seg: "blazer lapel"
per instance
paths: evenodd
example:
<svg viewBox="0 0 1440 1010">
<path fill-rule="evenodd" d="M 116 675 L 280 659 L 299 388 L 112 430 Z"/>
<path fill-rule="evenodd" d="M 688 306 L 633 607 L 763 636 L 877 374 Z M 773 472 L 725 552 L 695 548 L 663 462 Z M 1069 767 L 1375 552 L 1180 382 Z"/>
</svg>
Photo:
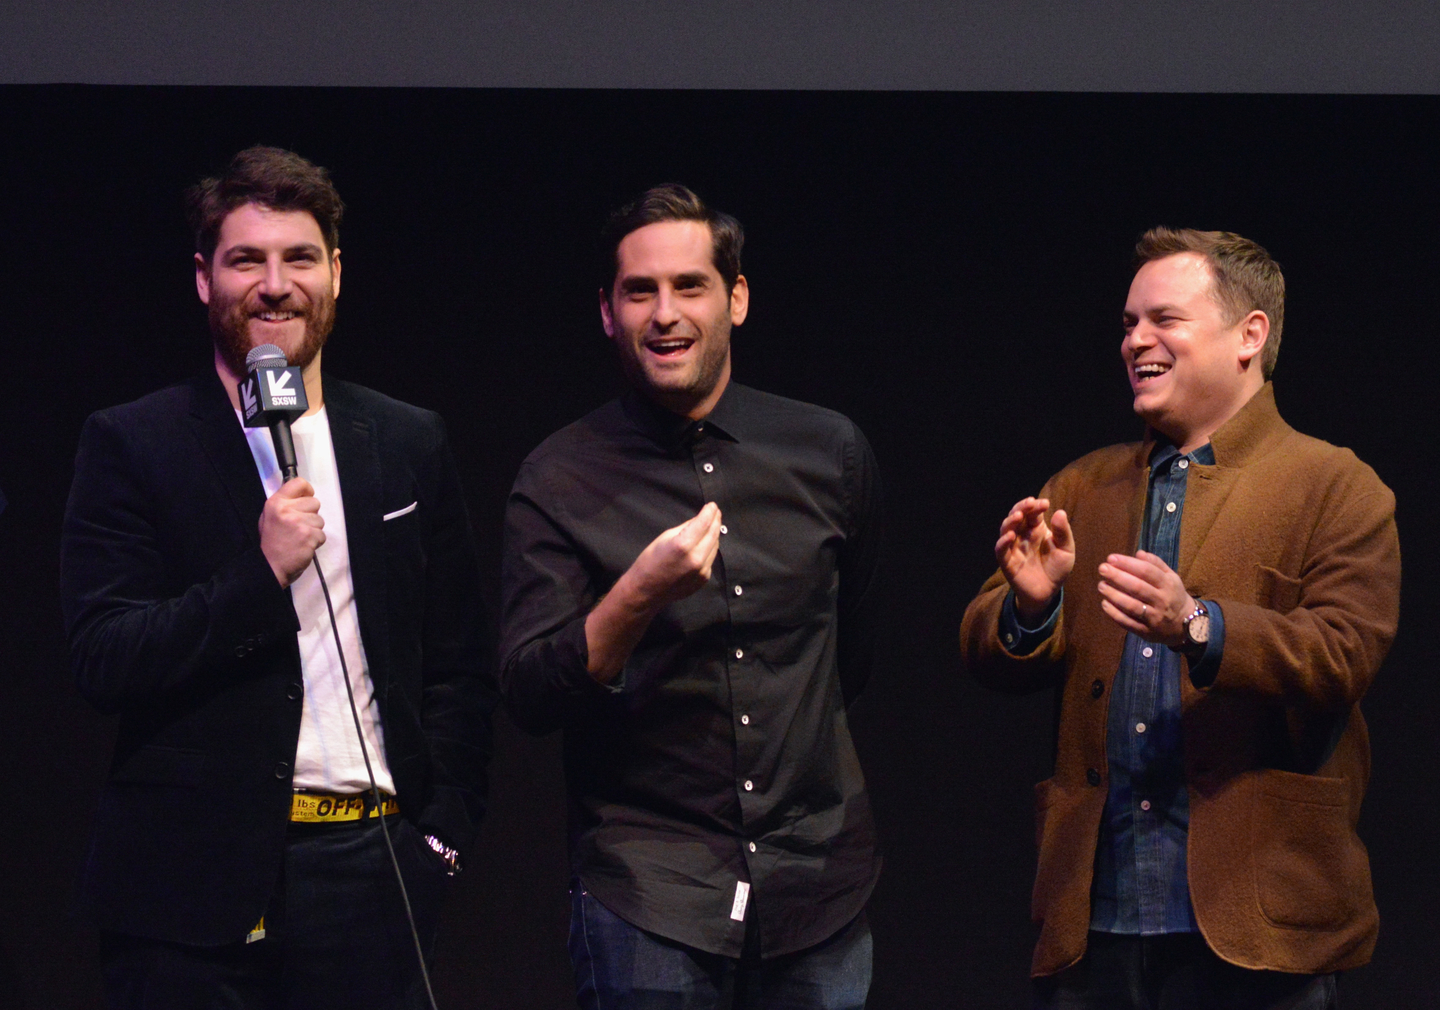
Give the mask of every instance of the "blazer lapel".
<svg viewBox="0 0 1440 1010">
<path fill-rule="evenodd" d="M 247 541 L 258 547 L 259 541 L 258 522 L 266 500 L 263 486 L 243 430 L 219 378 L 213 374 L 193 379 L 191 409 L 187 422 L 230 499 Z"/>
<path fill-rule="evenodd" d="M 343 383 L 327 379 L 325 385 L 325 403 L 343 498 L 348 552 L 361 632 L 370 673 L 378 697 L 388 688 L 388 630 L 382 511 L 383 474 L 373 422 L 357 410 Z"/>
</svg>

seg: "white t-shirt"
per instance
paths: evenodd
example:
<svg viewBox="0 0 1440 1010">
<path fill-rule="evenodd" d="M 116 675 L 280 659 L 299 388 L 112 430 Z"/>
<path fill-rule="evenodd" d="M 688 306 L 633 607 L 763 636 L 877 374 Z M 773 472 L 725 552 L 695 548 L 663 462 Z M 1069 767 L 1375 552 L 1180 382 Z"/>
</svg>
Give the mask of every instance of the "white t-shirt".
<svg viewBox="0 0 1440 1010">
<path fill-rule="evenodd" d="M 293 788 L 342 793 L 367 793 L 370 787 L 360 750 L 320 580 L 312 565 L 290 588 L 301 627 L 298 637 L 304 684 L 303 713 L 292 778 Z M 379 789 L 394 794 L 395 788 L 384 755 L 382 730 L 359 628 L 339 477 L 326 410 L 323 406 L 315 415 L 298 418 L 291 425 L 300 476 L 310 482 L 320 503 L 326 541 L 316 553 L 328 585 L 372 770 Z M 269 428 L 243 429 L 268 498 L 283 485 Z"/>
</svg>

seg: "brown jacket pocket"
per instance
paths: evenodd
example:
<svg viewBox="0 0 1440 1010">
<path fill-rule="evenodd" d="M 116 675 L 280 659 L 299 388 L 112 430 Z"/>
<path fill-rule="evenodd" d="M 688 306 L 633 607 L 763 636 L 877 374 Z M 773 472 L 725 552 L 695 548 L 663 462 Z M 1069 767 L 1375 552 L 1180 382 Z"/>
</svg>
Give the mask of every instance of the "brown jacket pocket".
<svg viewBox="0 0 1440 1010">
<path fill-rule="evenodd" d="M 1352 829 L 1348 809 L 1349 788 L 1345 780 L 1268 769 L 1259 780 L 1252 843 L 1258 900 L 1264 917 L 1277 927 L 1316 930 L 1338 930 L 1353 922 L 1372 902 L 1367 853 Z"/>
</svg>

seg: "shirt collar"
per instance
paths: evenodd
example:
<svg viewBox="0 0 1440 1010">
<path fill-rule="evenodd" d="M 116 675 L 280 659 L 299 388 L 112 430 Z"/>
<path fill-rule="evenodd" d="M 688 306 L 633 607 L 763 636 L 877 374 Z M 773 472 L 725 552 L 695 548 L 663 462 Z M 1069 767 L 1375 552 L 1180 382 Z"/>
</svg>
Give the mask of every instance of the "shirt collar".
<svg viewBox="0 0 1440 1010">
<path fill-rule="evenodd" d="M 733 442 L 738 441 L 737 428 L 743 428 L 745 416 L 744 402 L 749 391 L 732 381 L 727 386 L 711 413 L 697 422 L 661 407 L 637 391 L 632 389 L 622 396 L 622 407 L 632 423 L 668 453 L 675 453 L 706 434 Z"/>
<path fill-rule="evenodd" d="M 1149 463 L 1152 474 L 1167 469 L 1174 461 L 1182 456 L 1178 448 L 1162 437 L 1157 437 L 1149 456 Z M 1214 464 L 1215 458 L 1213 447 L 1209 442 L 1188 453 L 1182 455 L 1193 464 L 1209 466 Z"/>
</svg>

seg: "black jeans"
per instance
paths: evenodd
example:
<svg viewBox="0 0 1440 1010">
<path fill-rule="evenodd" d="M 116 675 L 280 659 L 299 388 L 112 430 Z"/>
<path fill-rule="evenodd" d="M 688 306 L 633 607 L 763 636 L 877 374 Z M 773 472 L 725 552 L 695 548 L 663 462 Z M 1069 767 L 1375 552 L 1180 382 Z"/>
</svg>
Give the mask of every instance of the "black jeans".
<svg viewBox="0 0 1440 1010">
<path fill-rule="evenodd" d="M 1077 965 L 1036 983 L 1036 1010 L 1302 1010 L 1335 1010 L 1337 1004 L 1335 975 L 1301 975 L 1245 969 L 1226 963 L 1211 951 L 1200 934 L 1173 934 L 1148 937 L 1091 932 L 1086 955 Z"/>
<path fill-rule="evenodd" d="M 108 933 L 101 936 L 101 954 L 108 1006 L 116 1010 L 292 1010 L 427 1008 L 414 944 L 378 822 L 291 826 L 283 869 L 264 915 L 265 938 L 247 943 L 244 939 L 219 947 L 198 947 Z M 428 961 L 447 880 L 444 864 L 409 823 L 393 816 L 387 821 Z"/>
</svg>

